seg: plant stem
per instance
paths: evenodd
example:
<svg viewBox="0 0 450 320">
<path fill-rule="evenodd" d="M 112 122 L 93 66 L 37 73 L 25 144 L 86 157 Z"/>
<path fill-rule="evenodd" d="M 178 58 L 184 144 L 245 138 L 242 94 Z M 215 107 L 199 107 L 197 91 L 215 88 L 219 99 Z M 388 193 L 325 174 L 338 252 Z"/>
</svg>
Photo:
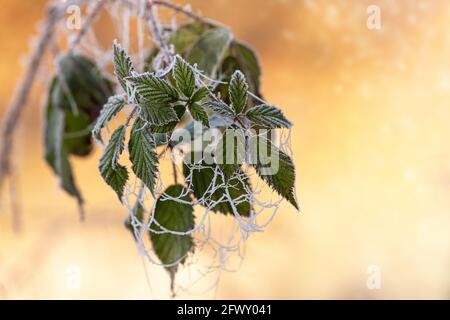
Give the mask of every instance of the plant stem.
<svg viewBox="0 0 450 320">
<path fill-rule="evenodd" d="M 164 38 L 159 21 L 158 21 L 156 8 L 153 4 L 153 0 L 149 0 L 148 17 L 149 22 L 151 31 L 155 39 L 157 47 L 162 51 L 166 58 L 169 65 L 173 59 L 173 55 L 171 52 L 167 43 Z"/>
<path fill-rule="evenodd" d="M 29 95 L 34 82 L 43 57 L 54 35 L 54 29 L 62 11 L 58 6 L 52 6 L 48 8 L 47 19 L 44 25 L 43 32 L 39 39 L 37 44 L 32 53 L 27 65 L 26 71 L 10 104 L 5 115 L 1 131 L 2 141 L 0 160 L 0 191 L 6 177 L 10 172 L 10 160 L 14 133 L 23 110 L 28 100 Z"/>
</svg>

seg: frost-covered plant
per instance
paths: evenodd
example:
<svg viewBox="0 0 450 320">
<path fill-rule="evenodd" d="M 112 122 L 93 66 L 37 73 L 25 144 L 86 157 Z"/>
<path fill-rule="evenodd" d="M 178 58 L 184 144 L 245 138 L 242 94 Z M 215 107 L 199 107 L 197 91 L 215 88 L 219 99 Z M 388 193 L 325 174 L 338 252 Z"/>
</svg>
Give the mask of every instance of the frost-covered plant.
<svg viewBox="0 0 450 320">
<path fill-rule="evenodd" d="M 244 238 L 251 232 L 260 231 L 267 224 L 257 224 L 257 217 L 267 209 L 278 210 L 281 200 L 265 201 L 258 198 L 261 188 L 257 180 L 261 180 L 277 194 L 299 209 L 295 194 L 295 168 L 285 141 L 276 141 L 282 131 L 293 126 L 280 109 L 264 101 L 260 91 L 260 66 L 254 49 L 235 39 L 229 29 L 208 20 L 200 19 L 184 9 L 160 0 L 159 4 L 194 17 L 195 22 L 184 24 L 165 33 L 149 7 L 148 17 L 156 44 L 148 53 L 143 68 L 135 65 L 131 56 L 116 40 L 113 44 L 112 57 L 115 79 L 96 61 L 83 54 L 69 52 L 58 57 L 56 65 L 57 72 L 50 84 L 46 108 L 45 141 L 45 159 L 60 179 L 62 188 L 83 206 L 83 198 L 76 183 L 69 156 L 85 157 L 91 153 L 94 139 L 104 150 L 99 162 L 99 173 L 130 213 L 124 225 L 131 231 L 143 253 L 153 262 L 152 251 L 169 273 L 172 281 L 178 268 L 196 248 L 202 248 L 210 236 L 205 224 L 210 212 L 230 215 L 229 219 L 235 219 Z M 166 184 L 164 174 L 160 169 L 164 162 L 171 162 L 173 184 Z M 212 243 L 220 250 L 236 250 L 235 245 L 225 244 Z M 108 1 L 101 1 L 92 11 L 98 10 Z M 193 216 L 196 211 L 203 211 L 203 215 Z M 127 111 L 127 117 L 118 116 Z M 195 234 L 204 234 L 203 239 Z"/>
</svg>

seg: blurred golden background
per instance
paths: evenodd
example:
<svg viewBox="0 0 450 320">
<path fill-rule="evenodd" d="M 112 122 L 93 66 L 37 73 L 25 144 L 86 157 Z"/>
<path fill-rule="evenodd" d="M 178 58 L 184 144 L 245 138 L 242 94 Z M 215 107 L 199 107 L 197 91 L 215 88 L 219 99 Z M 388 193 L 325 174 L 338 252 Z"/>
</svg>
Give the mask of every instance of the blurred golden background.
<svg viewBox="0 0 450 320">
<path fill-rule="evenodd" d="M 272 224 L 262 233 L 254 235 L 248 240 L 245 260 L 238 272 L 222 274 L 217 290 L 184 298 L 280 299 L 435 298 L 450 299 L 450 125 L 450 2 L 446 0 L 244 0 L 191 0 L 192 7 L 204 15 L 229 25 L 238 37 L 252 44 L 260 53 L 263 70 L 263 90 L 265 98 L 284 109 L 289 119 L 294 121 L 293 148 L 297 172 L 297 192 L 302 208 L 300 215 L 285 203 Z M 17 138 L 15 164 L 23 217 L 23 230 L 18 235 L 12 231 L 9 194 L 4 191 L 0 204 L 0 299 L 61 299 L 70 298 L 145 299 L 169 297 L 167 276 L 161 268 L 147 265 L 150 287 L 147 282 L 142 260 L 129 234 L 121 224 L 127 213 L 97 173 L 98 151 L 87 160 L 74 160 L 77 179 L 87 201 L 87 222 L 79 223 L 75 202 L 58 188 L 56 179 L 44 162 L 41 137 L 42 123 L 41 92 L 36 91 L 27 108 Z M 30 41 L 44 12 L 45 0 L 23 1 L 3 0 L 0 18 L 0 116 L 4 115 L 5 108 L 23 71 L 22 62 L 30 48 Z M 381 7 L 381 30 L 369 30 L 366 25 L 369 4 Z M 368 266 L 377 265 L 381 271 L 381 289 L 369 290 L 366 284 Z M 71 286 L 69 275 L 74 271 L 80 275 L 80 287 Z"/>
</svg>

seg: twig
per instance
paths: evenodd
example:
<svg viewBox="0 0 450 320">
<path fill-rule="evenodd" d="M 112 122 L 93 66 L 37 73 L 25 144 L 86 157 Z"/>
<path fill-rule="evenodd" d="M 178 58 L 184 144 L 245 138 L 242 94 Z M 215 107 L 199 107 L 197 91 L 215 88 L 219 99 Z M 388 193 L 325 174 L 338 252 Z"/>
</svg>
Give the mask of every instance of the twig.
<svg viewBox="0 0 450 320">
<path fill-rule="evenodd" d="M 153 0 L 149 0 L 148 13 L 148 19 L 150 24 L 150 28 L 153 35 L 156 41 L 157 46 L 164 54 L 167 60 L 167 63 L 170 64 L 173 58 L 172 54 L 167 43 L 164 38 L 159 21 L 158 21 L 156 8 L 153 4 Z"/>
<path fill-rule="evenodd" d="M 210 24 L 217 25 L 217 22 L 209 19 L 204 18 L 180 5 L 175 4 L 167 1 L 157 0 L 153 0 L 153 4 L 171 9 L 179 13 L 181 13 L 190 18 L 198 22 L 206 24 Z"/>
<path fill-rule="evenodd" d="M 191 11 L 180 5 L 178 5 L 168 1 L 158 0 L 151 1 L 153 6 L 158 6 L 165 7 L 174 11 L 182 14 L 189 18 L 201 23 L 207 24 L 218 25 L 216 21 L 204 18 L 201 16 Z M 128 0 L 117 0 L 129 8 L 136 8 L 136 5 L 132 1 Z M 150 8 L 150 0 L 146 7 Z M 143 17 L 149 18 L 148 14 Z"/>
<path fill-rule="evenodd" d="M 54 37 L 55 33 L 55 27 L 58 21 L 65 12 L 66 8 L 74 4 L 79 4 L 85 0 L 68 1 L 60 5 L 49 6 L 46 19 L 42 33 L 35 48 L 33 49 L 30 60 L 28 62 L 25 73 L 10 103 L 3 121 L 1 131 L 1 137 L 2 141 L 0 157 L 0 189 L 1 191 L 5 178 L 10 174 L 10 159 L 14 135 L 19 120 L 23 110 L 27 102 L 39 68 L 43 57 Z"/>
<path fill-rule="evenodd" d="M 54 35 L 54 28 L 60 15 L 60 12 L 57 7 L 50 7 L 48 11 L 48 17 L 44 26 L 44 30 L 31 56 L 25 74 L 12 100 L 5 116 L 1 131 L 2 138 L 2 142 L 0 158 L 0 191 L 4 182 L 5 178 L 9 173 L 10 169 L 10 157 L 12 148 L 13 136 L 23 109 L 26 104 L 40 64 L 43 56 Z"/>
<path fill-rule="evenodd" d="M 135 114 L 137 113 L 138 109 L 137 107 L 133 107 L 133 108 L 129 114 L 126 120 L 125 125 L 128 126 L 129 126 Z"/>
</svg>

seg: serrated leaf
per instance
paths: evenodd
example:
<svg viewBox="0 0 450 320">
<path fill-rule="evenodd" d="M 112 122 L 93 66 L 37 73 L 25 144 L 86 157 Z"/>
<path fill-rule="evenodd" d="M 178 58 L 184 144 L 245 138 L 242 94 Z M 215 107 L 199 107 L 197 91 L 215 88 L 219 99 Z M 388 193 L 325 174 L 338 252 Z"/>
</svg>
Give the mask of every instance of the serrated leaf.
<svg viewBox="0 0 450 320">
<path fill-rule="evenodd" d="M 107 124 L 117 113 L 121 111 L 125 104 L 125 101 L 122 96 L 117 95 L 115 96 L 111 96 L 108 101 L 103 107 L 95 125 L 93 131 L 93 137 L 102 142 L 101 133 L 101 129 L 103 129 Z"/>
<path fill-rule="evenodd" d="M 233 37 L 232 33 L 228 29 L 221 27 L 217 27 L 204 31 L 196 43 L 192 47 L 187 56 L 187 61 L 192 65 L 196 64 L 200 70 L 204 71 L 206 75 L 214 77 L 216 72 L 220 65 L 226 52 L 228 49 Z"/>
<path fill-rule="evenodd" d="M 165 80 L 157 77 L 151 73 L 145 73 L 138 76 L 126 78 L 132 85 L 134 90 L 136 91 L 138 102 L 146 101 L 154 104 L 161 103 L 169 103 L 176 102 L 179 97 L 178 93 L 175 88 L 173 88 L 171 84 Z"/>
<path fill-rule="evenodd" d="M 99 114 L 102 107 L 106 102 L 108 97 L 112 95 L 112 84 L 101 71 L 92 60 L 80 55 L 76 55 L 69 53 L 62 56 L 58 59 L 57 70 L 58 70 L 57 77 L 59 82 L 65 85 L 59 85 L 53 97 L 55 106 L 64 110 L 75 114 L 80 113 L 84 113 L 90 117 L 91 121 L 95 121 Z"/>
<path fill-rule="evenodd" d="M 201 123 L 206 127 L 209 127 L 209 121 L 208 116 L 204 109 L 199 104 L 195 103 L 194 103 L 190 105 L 189 106 L 189 110 L 194 120 L 195 120 Z"/>
<path fill-rule="evenodd" d="M 181 54 L 185 57 L 186 53 L 190 51 L 192 47 L 199 39 L 204 32 L 213 26 L 202 23 L 191 22 L 180 26 L 173 34 L 169 39 L 169 43 L 174 46 L 175 53 Z"/>
<path fill-rule="evenodd" d="M 113 61 L 115 70 L 115 74 L 120 84 L 125 92 L 128 92 L 126 82 L 126 78 L 131 76 L 135 70 L 131 59 L 127 53 L 122 47 L 121 45 L 114 41 L 113 46 Z"/>
<path fill-rule="evenodd" d="M 65 125 L 65 114 L 64 110 L 55 107 L 51 99 L 51 94 L 50 94 L 46 110 L 44 139 L 45 137 L 45 159 L 54 172 L 60 179 L 60 185 L 68 194 L 76 198 L 81 207 L 83 203 L 83 199 L 75 182 L 72 172 L 71 166 L 69 161 L 68 154 L 63 142 L 63 137 Z M 51 85 L 50 93 L 54 90 L 56 84 L 56 80 L 54 80 Z"/>
<path fill-rule="evenodd" d="M 180 121 L 175 111 L 169 104 L 165 103 L 160 103 L 144 102 L 139 104 L 140 113 L 139 114 L 142 119 L 150 124 L 150 125 L 163 126 L 170 123 Z"/>
<path fill-rule="evenodd" d="M 206 98 L 209 93 L 209 92 L 208 88 L 204 87 L 200 87 L 202 88 L 197 89 L 193 94 L 190 100 L 193 103 L 199 102 Z"/>
<path fill-rule="evenodd" d="M 274 106 L 270 106 L 264 104 L 256 106 L 251 109 L 246 113 L 246 117 L 255 124 L 263 128 L 267 129 L 284 128 L 288 128 L 292 127 L 292 123 L 286 118 L 281 110 Z"/>
<path fill-rule="evenodd" d="M 169 233 L 159 233 L 150 232 L 150 237 L 153 247 L 155 253 L 163 265 L 175 265 L 165 267 L 171 276 L 172 288 L 175 274 L 180 264 L 184 263 L 188 253 L 194 250 L 194 243 L 191 235 L 177 235 Z M 187 232 L 193 229 L 195 225 L 193 211 L 193 207 L 189 204 L 182 203 L 172 200 L 163 200 L 159 198 L 155 206 L 153 221 L 151 225 L 151 229 L 159 231 L 163 230 L 157 224 L 170 231 L 183 232 Z M 182 185 L 173 185 L 163 192 L 170 197 L 179 198 L 184 201 L 191 201 L 188 195 L 180 197 L 185 191 Z"/>
<path fill-rule="evenodd" d="M 216 163 L 221 169 L 226 179 L 232 176 L 240 166 L 245 160 L 246 156 L 246 152 L 245 148 L 246 140 L 245 136 L 242 130 L 227 129 L 223 134 L 218 143 L 215 150 L 214 154 L 214 158 Z"/>
<path fill-rule="evenodd" d="M 234 110 L 230 108 L 227 104 L 221 101 L 212 101 L 207 104 L 207 105 L 210 109 L 224 116 L 230 117 L 234 117 L 236 115 L 235 114 Z"/>
<path fill-rule="evenodd" d="M 225 186 L 222 178 L 219 174 L 215 177 L 216 164 L 208 165 L 203 161 L 195 162 L 193 152 L 186 157 L 183 169 L 184 176 L 188 177 L 192 171 L 190 188 L 191 187 L 194 195 L 197 199 L 208 198 L 204 206 L 207 207 L 211 205 L 215 202 L 220 200 L 222 200 L 210 209 L 214 212 L 219 212 L 225 214 L 234 214 L 233 208 L 225 195 Z M 246 217 L 250 216 L 251 206 L 248 200 L 249 195 L 247 190 L 251 190 L 247 176 L 241 171 L 239 171 L 239 176 L 234 176 L 230 179 L 227 182 L 229 186 L 228 190 L 233 201 L 238 201 L 241 202 L 235 206 L 240 216 Z M 190 167 L 195 164 L 195 167 L 190 170 L 188 165 L 185 163 L 190 163 Z M 213 191 L 213 187 L 222 186 L 222 187 Z"/>
<path fill-rule="evenodd" d="M 103 155 L 100 160 L 99 168 L 101 175 L 106 183 L 116 192 L 118 196 L 121 202 L 124 191 L 125 186 L 128 179 L 128 172 L 126 168 L 118 163 L 119 158 L 124 148 L 124 142 L 126 130 L 126 126 L 122 125 L 114 131 L 111 137 L 108 145 L 105 150 Z"/>
<path fill-rule="evenodd" d="M 89 132 L 91 128 L 91 121 L 87 115 L 83 113 L 74 114 L 70 112 L 66 112 L 65 115 L 64 144 L 65 148 L 69 154 L 77 156 L 84 157 L 90 154 L 93 148 L 91 136 Z"/>
<path fill-rule="evenodd" d="M 138 201 L 133 208 L 132 213 L 131 213 L 134 218 L 135 219 L 141 223 L 144 221 L 144 209 L 139 201 Z M 135 230 L 135 228 L 133 224 L 133 219 L 130 215 L 125 219 L 124 224 L 124 226 L 129 230 L 135 240 L 138 241 L 136 237 Z"/>
<path fill-rule="evenodd" d="M 246 81 L 245 77 L 241 71 L 237 70 L 233 75 L 230 83 L 229 90 L 231 105 L 235 112 L 238 114 L 242 113 L 245 109 L 247 102 L 248 92 L 247 94 L 248 89 L 248 85 Z"/>
<path fill-rule="evenodd" d="M 167 133 L 172 131 L 175 129 L 179 122 L 183 117 L 185 113 L 186 109 L 186 107 L 182 105 L 175 105 L 173 108 L 179 120 L 175 120 L 163 125 L 152 125 L 150 126 L 151 132 L 158 134 L 161 133 Z"/>
<path fill-rule="evenodd" d="M 156 146 L 152 133 L 149 126 L 145 126 L 143 121 L 138 119 L 133 126 L 129 143 L 129 148 L 130 160 L 132 164 L 132 169 L 136 176 L 143 181 L 147 188 L 153 193 L 158 173 L 158 156 L 155 150 Z"/>
<path fill-rule="evenodd" d="M 270 143 L 260 142 L 257 149 L 266 148 L 266 151 L 262 152 L 258 149 L 258 155 L 257 160 L 254 166 L 258 174 L 270 187 L 287 200 L 299 211 L 299 207 L 295 195 L 295 167 L 291 158 L 286 154 L 271 144 Z M 272 161 L 277 161 L 277 165 Z"/>
<path fill-rule="evenodd" d="M 176 82 L 178 88 L 186 97 L 190 98 L 194 92 L 196 79 L 195 74 L 192 68 L 184 59 L 177 55 L 173 71 L 173 76 Z"/>
<path fill-rule="evenodd" d="M 233 73 L 237 70 L 241 70 L 245 76 L 246 79 L 249 86 L 249 91 L 252 92 L 261 97 L 260 88 L 260 84 L 261 68 L 255 50 L 246 44 L 237 41 L 233 41 L 228 52 L 226 57 L 223 61 L 220 68 L 220 74 L 223 82 L 230 83 Z M 226 103 L 230 103 L 228 85 L 224 84 L 218 84 L 213 92 L 217 95 L 220 95 L 221 99 Z M 248 97 L 247 107 L 252 107 L 259 103 L 256 99 Z"/>
</svg>

